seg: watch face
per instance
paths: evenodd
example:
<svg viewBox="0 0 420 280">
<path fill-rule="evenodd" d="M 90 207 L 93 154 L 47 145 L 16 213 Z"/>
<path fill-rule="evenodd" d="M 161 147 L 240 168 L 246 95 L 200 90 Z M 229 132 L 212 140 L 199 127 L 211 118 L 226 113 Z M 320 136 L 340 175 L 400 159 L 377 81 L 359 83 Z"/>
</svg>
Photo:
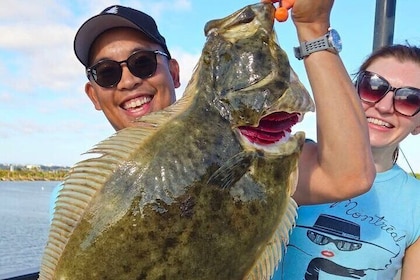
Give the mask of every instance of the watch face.
<svg viewBox="0 0 420 280">
<path fill-rule="evenodd" d="M 335 29 L 331 29 L 329 33 L 330 33 L 330 41 L 333 46 L 336 50 L 338 52 L 340 52 L 342 49 L 342 44 L 340 36 L 336 30 Z"/>
</svg>

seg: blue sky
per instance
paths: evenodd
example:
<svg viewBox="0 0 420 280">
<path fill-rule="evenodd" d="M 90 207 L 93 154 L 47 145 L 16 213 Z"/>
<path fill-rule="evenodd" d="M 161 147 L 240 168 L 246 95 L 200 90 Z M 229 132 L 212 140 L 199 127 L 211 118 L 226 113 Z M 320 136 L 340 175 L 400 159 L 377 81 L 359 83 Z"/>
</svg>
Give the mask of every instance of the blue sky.
<svg viewBox="0 0 420 280">
<path fill-rule="evenodd" d="M 223 0 L 201 1 L 197 0 L 147 1 L 91 1 L 71 0 L 64 1 L 42 0 L 2 0 L 2 8 L 0 12 L 0 103 L 0 163 L 60 165 L 71 166 L 82 158 L 80 155 L 101 140 L 111 135 L 114 131 L 101 113 L 95 110 L 83 91 L 86 80 L 83 67 L 77 60 L 73 52 L 73 38 L 79 26 L 88 18 L 98 13 L 106 7 L 115 4 L 120 4 L 143 10 L 155 17 L 161 32 L 166 38 L 172 56 L 180 62 L 181 67 L 182 85 L 176 95 L 181 96 L 184 88 L 199 57 L 205 40 L 203 29 L 208 20 L 224 17 L 246 5 L 259 2 L 242 0 L 227 1 Z M 376 1 L 356 0 L 352 1 L 336 0 L 333 10 L 331 24 L 341 34 L 343 45 L 341 56 L 349 72 L 354 73 L 359 65 L 372 49 Z M 394 43 L 401 43 L 407 40 L 412 44 L 420 45 L 420 34 L 415 24 L 420 8 L 420 2 L 412 0 L 397 1 Z M 289 20 L 284 23 L 274 23 L 280 45 L 289 55 L 291 64 L 304 84 L 309 88 L 302 62 L 295 59 L 293 55 L 293 46 L 298 45 L 293 23 Z M 402 144 L 402 148 L 414 170 L 420 173 L 420 160 L 419 137 L 410 136 Z M 295 130 L 304 130 L 308 137 L 315 139 L 315 116 L 311 112 Z M 408 170 L 407 165 L 401 156 L 399 162 L 404 169 Z M 338 121 L 345 116 L 337 116 Z"/>
</svg>

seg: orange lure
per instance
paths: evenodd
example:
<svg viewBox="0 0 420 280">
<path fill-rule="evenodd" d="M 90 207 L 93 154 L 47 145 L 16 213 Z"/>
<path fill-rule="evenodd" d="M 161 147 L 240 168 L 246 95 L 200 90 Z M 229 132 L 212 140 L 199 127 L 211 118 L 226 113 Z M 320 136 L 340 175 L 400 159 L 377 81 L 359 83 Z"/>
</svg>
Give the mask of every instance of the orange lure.
<svg viewBox="0 0 420 280">
<path fill-rule="evenodd" d="M 277 21 L 282 22 L 286 21 L 288 18 L 288 10 L 294 6 L 295 0 L 269 0 L 265 1 L 265 0 L 262 2 L 269 2 L 273 3 L 273 4 L 278 2 L 279 3 L 279 7 L 277 7 L 275 13 L 275 17 Z"/>
</svg>

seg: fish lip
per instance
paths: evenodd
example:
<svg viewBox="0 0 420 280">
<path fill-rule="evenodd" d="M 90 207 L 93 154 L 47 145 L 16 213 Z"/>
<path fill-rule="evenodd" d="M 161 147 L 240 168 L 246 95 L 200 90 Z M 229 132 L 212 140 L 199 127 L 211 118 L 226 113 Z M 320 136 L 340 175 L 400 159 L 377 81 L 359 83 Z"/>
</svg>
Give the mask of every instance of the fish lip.
<svg viewBox="0 0 420 280">
<path fill-rule="evenodd" d="M 280 112 L 275 112 L 265 116 L 260 120 L 258 126 L 239 126 L 238 129 L 243 137 L 244 137 L 250 142 L 258 145 L 265 146 L 277 143 L 277 142 L 282 143 L 287 142 L 291 134 L 293 126 L 298 123 L 302 120 L 301 114 L 296 112 L 290 113 L 283 111 Z"/>
</svg>

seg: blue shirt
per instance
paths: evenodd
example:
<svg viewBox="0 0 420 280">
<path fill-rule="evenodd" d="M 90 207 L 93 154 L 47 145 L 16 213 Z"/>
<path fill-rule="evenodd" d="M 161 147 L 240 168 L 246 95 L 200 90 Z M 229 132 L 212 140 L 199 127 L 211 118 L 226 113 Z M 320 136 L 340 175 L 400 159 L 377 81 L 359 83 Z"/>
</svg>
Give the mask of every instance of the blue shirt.
<svg viewBox="0 0 420 280">
<path fill-rule="evenodd" d="M 391 169 L 382 173 L 378 173 L 371 189 L 365 194 L 340 202 L 299 207 L 297 223 L 292 232 L 284 257 L 272 279 L 300 280 L 305 279 L 392 279 L 401 267 L 406 248 L 420 238 L 420 181 L 409 175 L 396 165 Z"/>
</svg>

